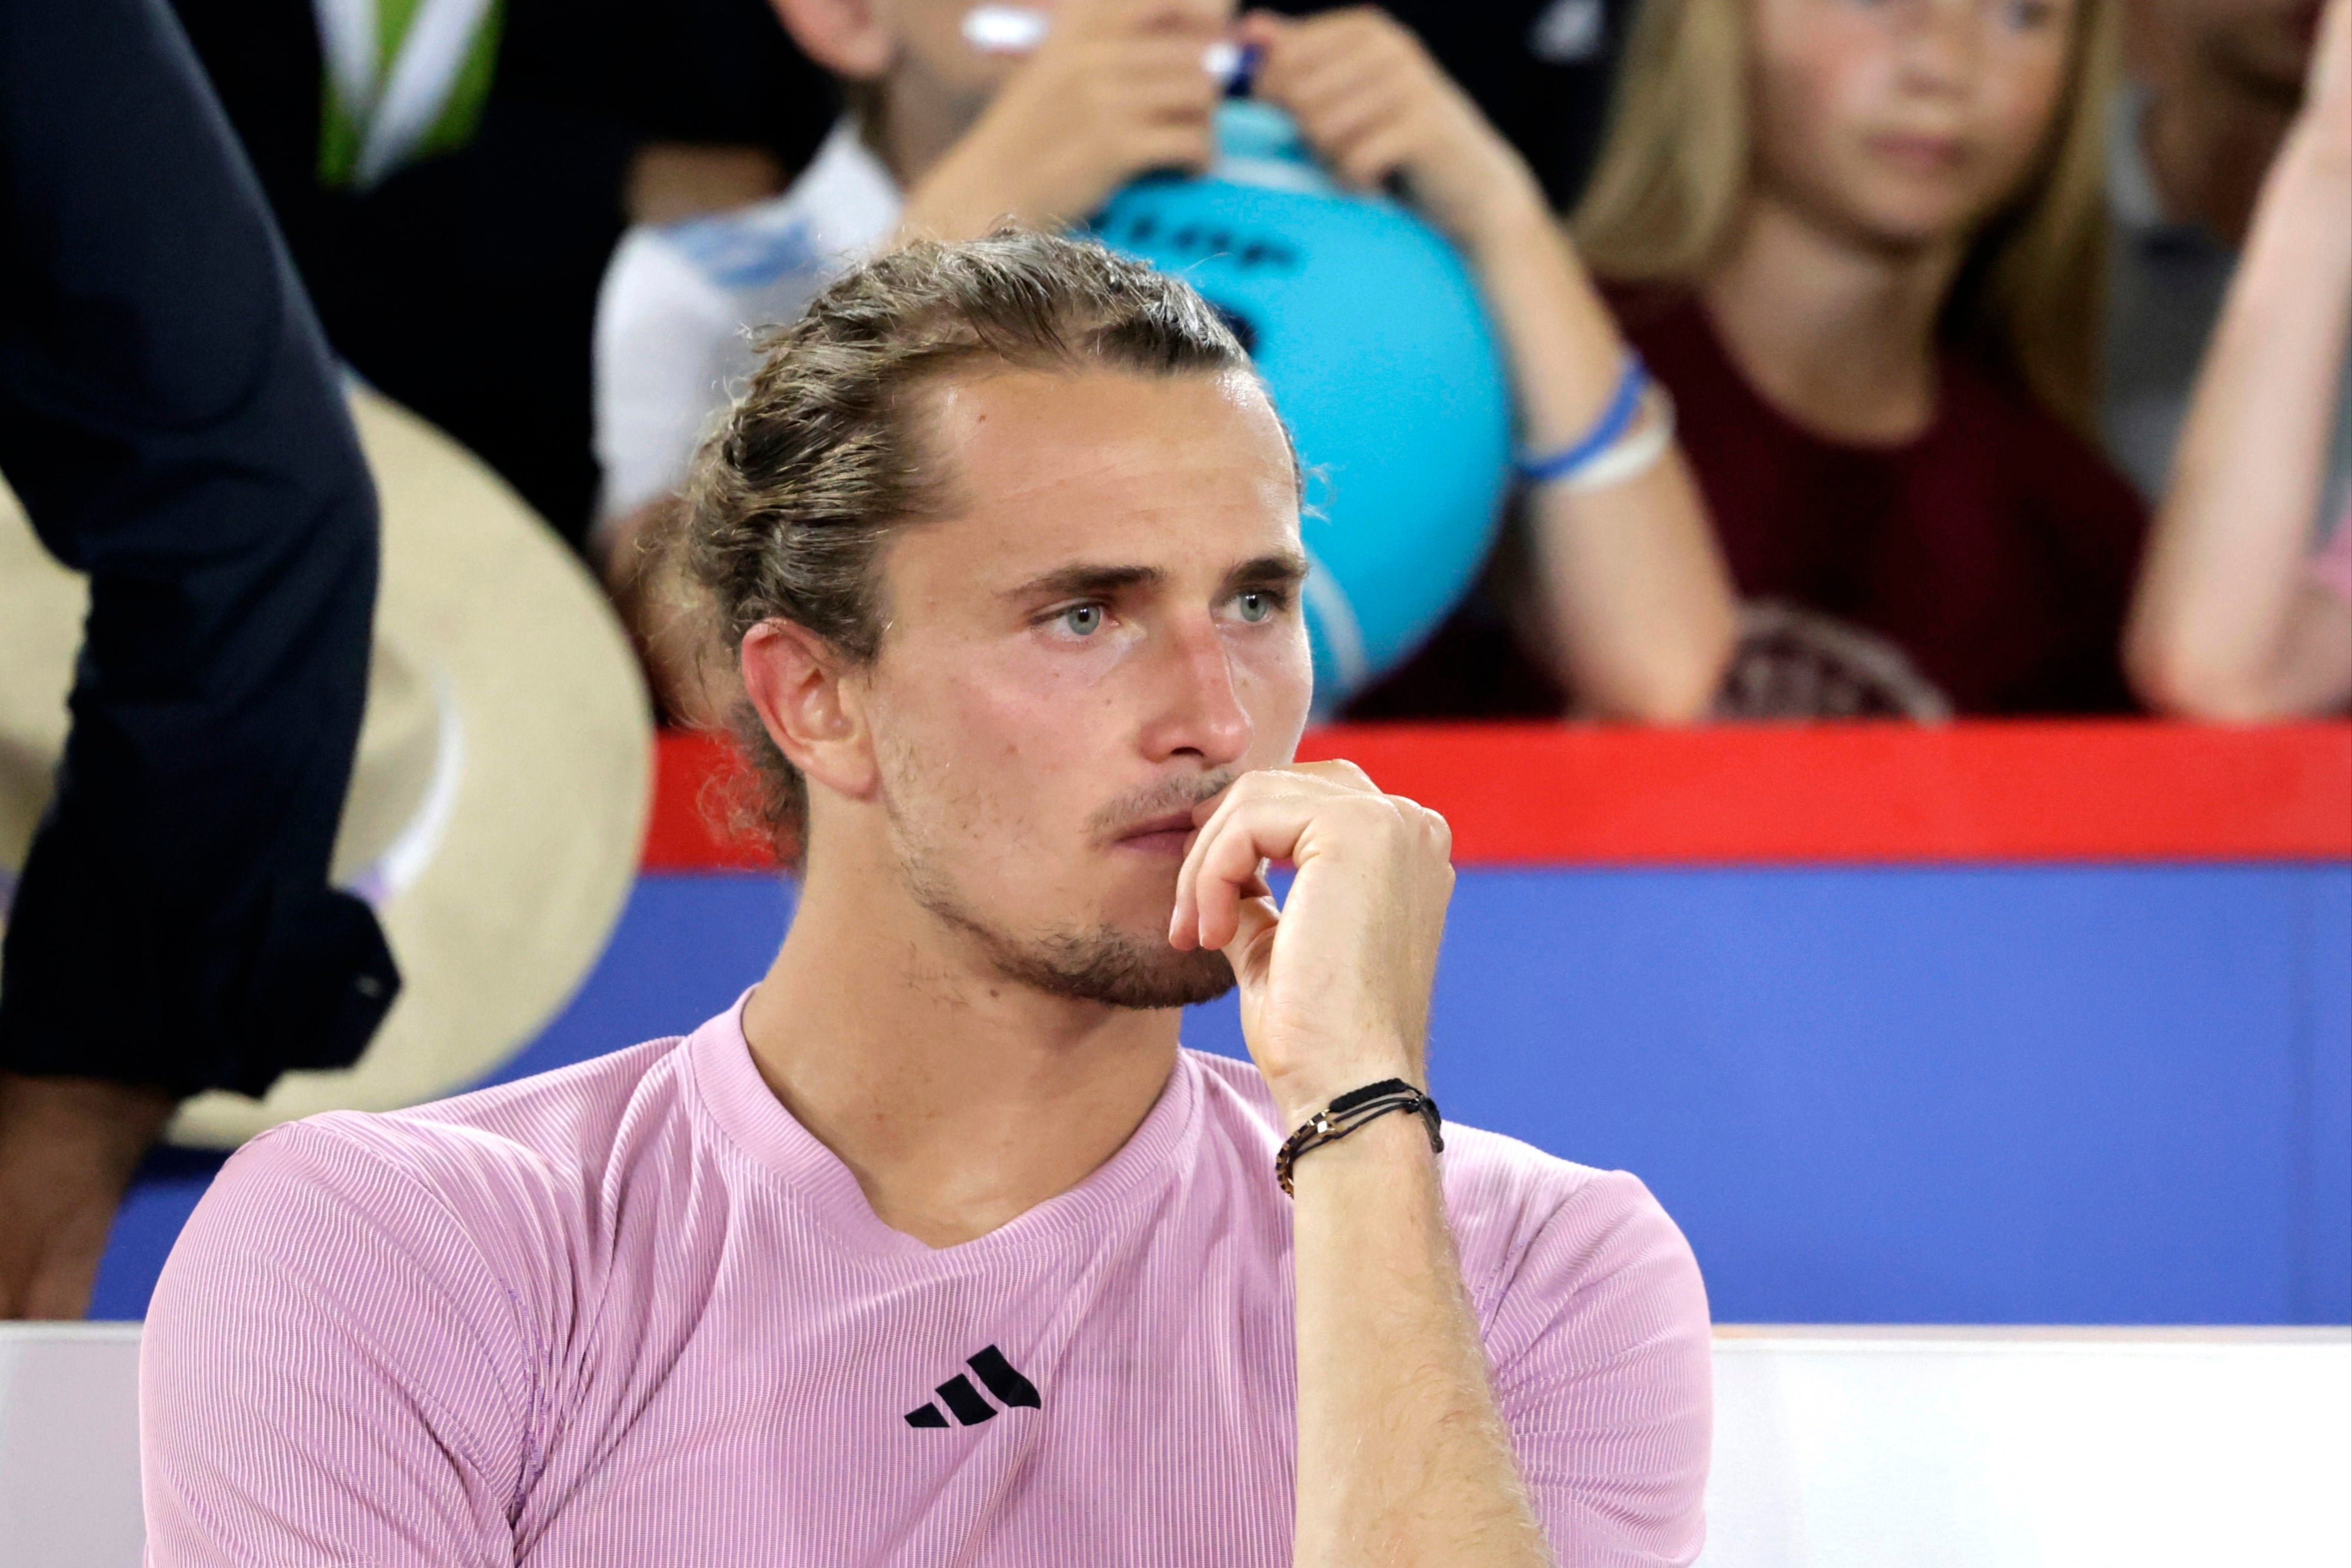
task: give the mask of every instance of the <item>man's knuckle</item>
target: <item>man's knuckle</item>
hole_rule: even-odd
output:
[[[1361,767],[1350,759],[1334,758],[1307,766],[1307,770],[1322,779],[1360,788],[1369,788],[1372,781]]]
[[[1400,848],[1410,843],[1415,835],[1415,828],[1392,797],[1373,794],[1355,798],[1352,804],[1370,831],[1376,831],[1393,846]]]

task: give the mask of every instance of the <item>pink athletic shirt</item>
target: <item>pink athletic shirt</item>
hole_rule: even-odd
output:
[[[737,1007],[685,1040],[661,1040],[556,1072],[395,1114],[329,1113],[269,1132],[230,1160],[189,1223],[156,1289],[142,1349],[142,1422],[149,1563],[154,1567],[747,1568],[860,1564],[1217,1568],[1289,1562],[1296,1448],[1289,1207],[1270,1172],[1280,1133],[1254,1067],[1187,1051],[1130,1141],[1081,1184],[979,1239],[937,1250],[879,1222],[848,1169],[792,1118],[757,1073]],[[1565,1163],[1505,1137],[1449,1126],[1443,1184],[1505,1417],[1561,1564],[1689,1563],[1700,1548],[1710,1428],[1709,1321],[1698,1269],[1682,1235],[1638,1180]]]

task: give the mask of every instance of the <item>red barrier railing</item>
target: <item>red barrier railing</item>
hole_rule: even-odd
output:
[[[1462,864],[1700,865],[1822,863],[2275,861],[2352,859],[2352,723],[2322,723],[2236,729],[2138,721],[1727,727],[1675,731],[1540,725],[1364,726],[1310,734],[1301,756],[1355,759],[1388,789],[1415,798],[1447,815]],[[706,736],[665,735],[644,866],[663,872],[766,866],[764,846],[728,838],[706,806],[709,782],[732,753]]]

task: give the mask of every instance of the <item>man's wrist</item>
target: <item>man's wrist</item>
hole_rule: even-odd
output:
[[[1422,1118],[1399,1110],[1365,1123],[1341,1139],[1318,1145],[1297,1156],[1291,1168],[1294,1201],[1338,1187],[1361,1192],[1365,1184],[1408,1178],[1433,1169],[1437,1155]]]
[[[1298,1128],[1341,1096],[1366,1086],[1393,1078],[1425,1090],[1425,1075],[1422,1065],[1402,1053],[1386,1062],[1376,1061],[1336,1071],[1297,1072],[1267,1083],[1286,1134]]]

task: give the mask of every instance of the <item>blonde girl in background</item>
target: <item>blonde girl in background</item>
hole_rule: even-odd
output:
[[[2098,711],[2127,705],[2116,649],[2145,517],[2136,496],[2090,444],[2105,224],[2101,193],[2105,102],[2116,55],[2112,0],[1647,0],[1629,51],[1612,132],[1572,228],[1586,263],[1605,281],[1626,335],[1680,406],[1679,432],[1748,612],[1747,635],[1718,707],[1731,716]]]

